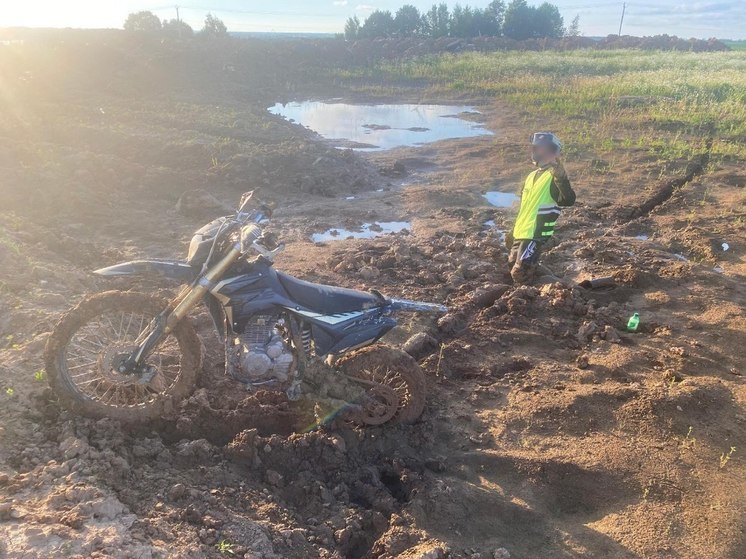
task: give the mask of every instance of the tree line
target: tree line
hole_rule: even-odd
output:
[[[181,37],[189,37],[193,36],[194,32],[193,28],[181,19],[162,20],[150,11],[140,11],[138,12],[130,13],[125,21],[123,26],[126,31],[138,33],[159,34],[171,35]],[[223,21],[209,13],[205,17],[204,25],[199,34],[210,37],[227,36],[227,28]]]
[[[479,36],[503,36],[518,40],[548,37],[554,38],[579,35],[579,17],[576,16],[569,27],[565,28],[563,19],[556,5],[546,2],[538,6],[529,6],[526,0],[512,0],[507,4],[502,0],[494,0],[483,9],[457,4],[451,9],[446,3],[435,4],[428,10],[421,13],[414,5],[404,5],[394,14],[387,10],[374,10],[362,23],[357,16],[349,18],[345,25],[344,35],[347,40],[372,39],[386,37],[428,37],[432,38],[449,37],[467,38]]]

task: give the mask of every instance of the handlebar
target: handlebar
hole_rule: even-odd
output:
[[[247,253],[250,249],[262,235],[263,231],[262,227],[257,223],[249,223],[249,224],[242,226],[240,236],[241,249],[243,253]]]
[[[243,201],[236,215],[236,221],[240,226],[240,240],[241,252],[245,255],[252,249],[261,255],[271,260],[285,248],[283,242],[272,251],[258,241],[263,235],[263,225],[269,221],[272,213],[270,208],[264,205],[261,205],[249,211],[243,211],[248,203],[248,198]]]
[[[259,242],[265,232],[260,222],[268,220],[263,217],[257,216],[254,223],[248,223],[242,226],[240,235],[241,253],[246,254],[252,249],[267,259],[272,260],[278,254],[283,251],[285,247],[284,243],[281,243],[271,250]]]

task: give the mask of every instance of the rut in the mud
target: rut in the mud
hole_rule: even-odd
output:
[[[647,215],[656,208],[670,199],[677,190],[683,187],[705,172],[709,161],[712,138],[707,139],[707,151],[697,157],[692,159],[687,165],[684,175],[670,180],[658,188],[648,197],[644,199],[638,204],[631,208],[617,208],[613,210],[620,222],[628,222]]]

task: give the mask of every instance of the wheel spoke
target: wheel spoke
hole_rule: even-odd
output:
[[[97,371],[88,371],[74,375],[71,375],[71,378],[75,379],[76,378],[90,377],[91,375],[96,376],[97,376]]]
[[[82,357],[98,356],[100,352],[94,351],[90,349],[84,347],[77,344],[74,349],[75,351],[79,351],[82,353],[88,353],[88,355],[73,354],[73,357],[84,358]]]
[[[113,385],[109,384],[108,388],[105,390],[100,399],[105,402],[105,398],[111,389]]]
[[[74,370],[83,367],[87,367],[91,365],[95,365],[96,363],[96,361],[92,361],[92,362],[85,363],[76,365],[71,367],[68,367],[68,370]]]
[[[97,378],[92,379],[84,382],[76,383],[78,387],[89,385],[95,382],[99,382],[99,384],[102,380],[102,379],[97,377]]]
[[[124,313],[122,313],[120,320],[119,328],[117,330],[117,334],[118,342],[121,338],[121,333],[123,328],[124,320]]]
[[[81,338],[78,342],[78,347],[81,349],[94,352],[98,352],[106,348],[106,344],[86,338]],[[90,344],[87,346],[81,345],[83,344]]]
[[[123,333],[121,331],[118,341],[122,341],[127,338],[126,337],[129,332],[132,322],[134,318],[134,313],[130,313],[129,320],[127,324],[127,326]]]

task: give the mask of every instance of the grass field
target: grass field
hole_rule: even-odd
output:
[[[572,134],[577,149],[593,149],[601,152],[620,147],[645,147],[665,159],[683,157],[701,150],[708,140],[712,141],[712,156],[716,158],[746,158],[746,52],[697,53],[623,50],[613,51],[578,50],[565,52],[507,52],[450,54],[382,63],[343,72],[343,77],[361,79],[373,87],[378,83],[410,83],[414,80],[425,81],[434,94],[456,94],[498,97],[517,107],[548,116],[552,125],[562,121],[561,128]]]
[[[746,41],[724,41],[727,46],[733,50],[746,50]]]

